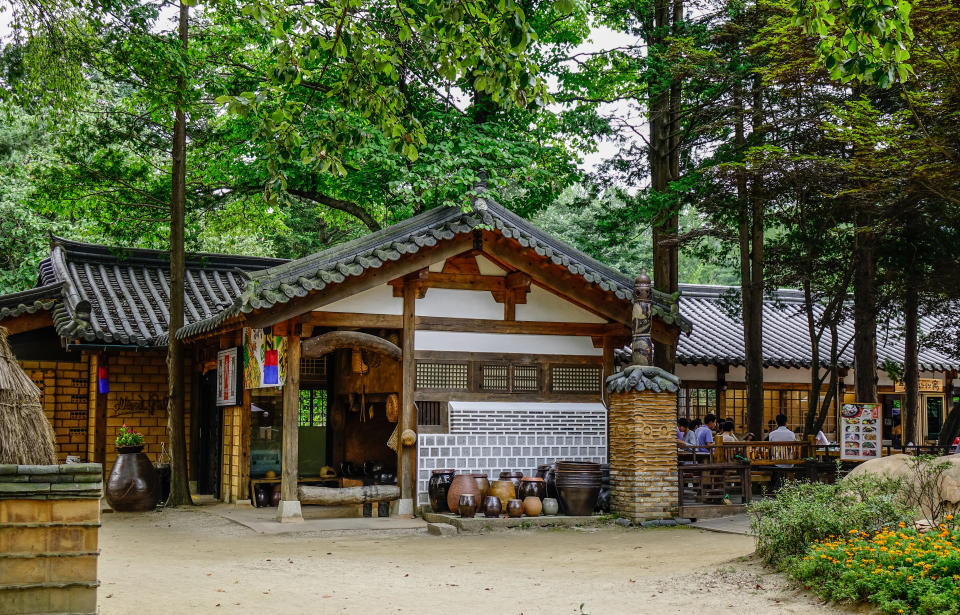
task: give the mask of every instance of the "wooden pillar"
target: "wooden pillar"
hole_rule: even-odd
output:
[[[608,336],[603,336],[603,378],[604,380],[615,372],[615,338]],[[603,392],[605,401],[609,402],[609,394],[604,385]],[[549,391],[545,391],[547,394]]]
[[[93,370],[93,384],[92,388],[95,395],[95,412],[94,453],[94,461],[101,464],[107,473],[110,471],[106,463],[106,446],[107,438],[106,434],[107,426],[107,408],[108,394],[104,393],[100,393],[98,382],[98,368],[103,367],[108,368],[108,363],[106,354],[102,352],[95,355],[96,360],[96,364]]]
[[[408,282],[403,287],[401,390],[402,409],[400,424],[400,450],[398,462],[400,477],[400,499],[397,513],[403,515],[412,515],[414,511],[414,502],[416,498],[416,438],[417,420],[414,396],[416,369],[414,344],[415,330],[415,304],[417,289],[416,284]]]
[[[286,376],[283,389],[281,502],[277,512],[277,520],[281,522],[303,521],[297,492],[298,466],[299,395],[300,389],[300,367],[301,347],[298,327],[287,335],[287,349]]]
[[[729,368],[727,365],[718,365],[716,368],[715,394],[716,398],[716,412],[718,417],[727,418],[732,418],[727,416],[726,389],[727,389],[726,378]],[[743,425],[736,425],[736,429],[741,429]]]

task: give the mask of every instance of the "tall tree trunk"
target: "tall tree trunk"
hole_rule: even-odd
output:
[[[872,227],[872,216],[867,212],[860,210],[855,214],[854,276],[853,280],[854,294],[854,372],[856,402],[872,403],[877,401],[877,391],[876,312],[875,263],[876,235]]]
[[[186,155],[186,75],[181,72],[176,79],[176,102],[174,131],[172,147],[172,185],[170,207],[170,283],[168,367],[168,433],[171,451],[171,489],[168,504],[174,506],[192,503],[189,491],[185,429],[184,352],[183,342],[176,336],[184,321],[185,241]],[[185,63],[188,43],[188,6],[181,1],[179,9],[179,34]]]
[[[656,71],[651,71],[649,90],[649,115],[650,135],[649,158],[651,174],[651,193],[663,195],[668,192],[671,181],[679,177],[679,133],[680,85],[678,80],[668,80]],[[678,289],[678,246],[677,242],[679,217],[674,203],[661,199],[660,209],[653,222],[653,280],[655,289],[668,293],[676,293]],[[655,0],[654,11],[654,32],[650,47],[653,53],[664,54],[667,47],[667,33],[682,19],[682,0],[673,0],[672,4],[667,0]],[[675,348],[670,344],[654,343],[654,364],[672,373],[675,368]]]
[[[906,280],[904,303],[904,329],[905,337],[904,370],[905,405],[902,417],[902,426],[903,442],[919,444],[918,433],[919,399],[918,327],[919,309],[918,289],[914,278],[908,274]]]

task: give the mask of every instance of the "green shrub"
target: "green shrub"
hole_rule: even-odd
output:
[[[869,601],[885,613],[915,613],[921,615],[955,615],[960,613],[960,534],[951,515],[946,516],[947,523],[922,534],[903,523],[893,528],[871,533],[852,530],[845,536],[829,537],[813,544],[806,556],[792,560],[790,573],[824,598],[837,601]]]
[[[787,482],[773,498],[758,500],[750,505],[749,511],[752,516],[752,527],[757,539],[757,553],[767,563],[783,567],[794,559],[806,554],[811,544],[828,537],[846,535],[852,530],[873,531],[899,522],[913,520],[913,510],[898,497],[900,481],[872,476],[855,476],[833,484],[794,482]]]

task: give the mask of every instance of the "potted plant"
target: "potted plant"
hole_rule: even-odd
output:
[[[131,430],[124,423],[121,427],[115,440],[116,449],[118,453],[138,453],[142,451],[144,438],[141,433]]]
[[[157,472],[144,451],[144,438],[142,434],[129,428],[124,424],[120,429],[115,440],[117,455],[106,484],[105,494],[108,502],[114,510],[121,512],[140,512],[153,509],[159,500],[160,488]]]

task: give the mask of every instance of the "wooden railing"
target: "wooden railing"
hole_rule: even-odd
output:
[[[723,442],[722,437],[718,435],[714,444],[679,450],[680,461],[692,461],[696,463],[741,463],[753,466],[799,464],[810,458],[819,456],[818,448],[813,439],[791,442],[743,441]],[[700,452],[704,448],[706,453]]]

